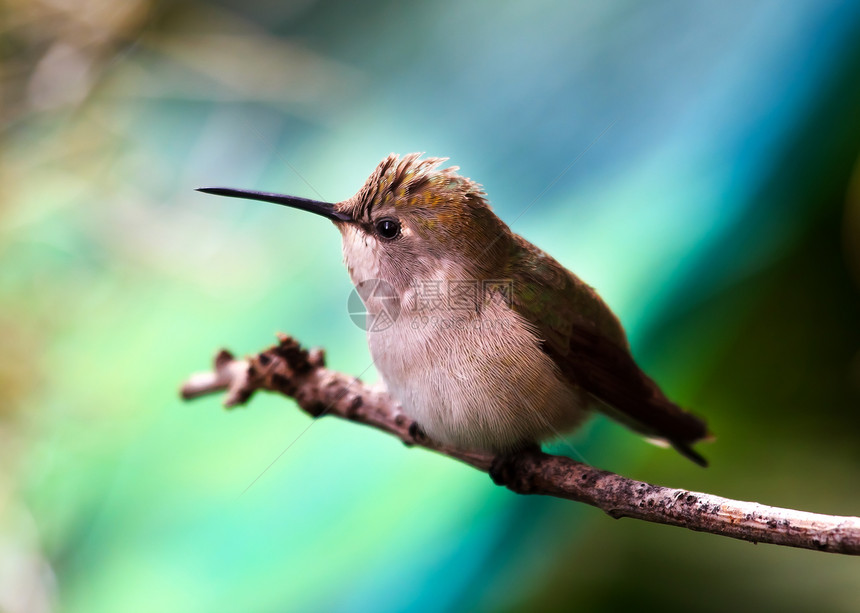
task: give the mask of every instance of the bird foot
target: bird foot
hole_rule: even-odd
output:
[[[408,433],[412,440],[412,444],[422,444],[426,443],[430,440],[428,436],[421,426],[417,422],[413,421],[408,428]]]
[[[541,451],[541,446],[533,442],[522,446],[514,450],[497,454],[492,462],[488,472],[491,478],[496,485],[505,486],[509,485],[514,477],[519,471],[518,464],[523,455]]]

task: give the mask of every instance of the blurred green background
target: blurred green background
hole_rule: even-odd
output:
[[[648,610],[860,611],[860,560],[748,543],[629,520],[616,521],[572,502],[515,495],[492,485],[486,475],[364,428],[323,418],[298,439],[311,422],[284,399],[258,395],[248,408],[225,414],[216,398],[183,405],[176,390],[187,373],[207,368],[215,348],[259,351],[281,330],[328,350],[330,367],[357,374],[371,364],[363,334],[347,317],[348,284],[336,231],[321,219],[273,206],[203,196],[192,188],[216,183],[340,201],[355,192],[383,155],[416,151],[445,156],[485,187],[499,216],[599,289],[627,325],[637,357],[673,398],[707,417],[718,440],[701,448],[712,464],[705,471],[599,417],[569,440],[594,465],[652,482],[824,513],[860,514],[860,2],[455,2],[428,3],[300,1],[6,0],[0,7],[1,153],[0,164],[0,612],[141,612]],[[293,446],[245,495],[237,496],[294,440]]]

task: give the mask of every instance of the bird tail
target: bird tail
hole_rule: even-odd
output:
[[[703,419],[681,408],[666,397],[655,382],[638,367],[629,351],[601,335],[587,329],[577,328],[571,336],[570,350],[563,362],[565,372],[572,381],[590,393],[598,402],[598,409],[635,431],[648,437],[664,441],[690,460],[702,466],[708,466],[705,458],[692,449],[691,445],[704,439],[712,438]]]
[[[696,442],[712,440],[713,436],[708,432],[705,421],[664,398],[664,403],[647,403],[651,406],[633,411],[623,411],[609,404],[603,399],[596,399],[598,410],[632,430],[644,436],[649,443],[665,448],[669,447],[673,448],[682,455],[702,467],[708,467],[708,461],[690,446]]]

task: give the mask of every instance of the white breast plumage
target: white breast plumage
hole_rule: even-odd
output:
[[[441,309],[429,311],[402,311],[395,323],[385,330],[368,332],[368,340],[374,363],[390,392],[403,406],[404,411],[421,425],[429,436],[437,440],[466,448],[505,451],[525,443],[554,437],[575,426],[582,419],[587,400],[583,393],[562,380],[554,363],[541,349],[538,339],[516,313],[504,305],[491,305],[479,314]]]

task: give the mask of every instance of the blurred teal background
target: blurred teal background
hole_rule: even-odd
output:
[[[860,515],[860,2],[441,2],[430,3],[298,1],[7,0],[0,10],[2,153],[0,160],[0,612],[143,612],[647,610],[860,610],[860,560],[741,542],[608,516],[567,501],[517,496],[494,486],[484,474],[351,424],[323,418],[298,439],[311,420],[283,399],[258,395],[247,408],[225,413],[216,398],[182,404],[177,385],[223,345],[240,353],[260,350],[285,330],[308,346],[326,346],[331,367],[358,375],[371,363],[362,332],[347,317],[348,284],[336,231],[322,220],[274,206],[207,197],[192,188],[220,183],[338,201],[353,194],[385,154],[418,151],[445,156],[485,187],[498,214],[598,289],[627,325],[638,359],[674,399],[707,417],[718,439],[702,449],[712,465],[705,471],[599,417],[569,440],[592,464],[652,482],[824,513]],[[237,497],[293,440],[295,444],[246,494]]]

